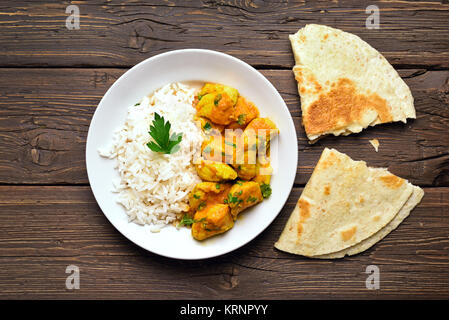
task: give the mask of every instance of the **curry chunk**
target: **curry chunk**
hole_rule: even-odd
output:
[[[190,217],[197,211],[199,211],[209,206],[217,204],[223,204],[228,194],[232,184],[225,183],[225,184],[220,183],[208,182],[201,182],[196,185],[189,195]]]
[[[199,121],[201,128],[206,135],[221,135],[221,131],[222,133],[224,129],[224,125],[218,125],[205,118],[201,117],[196,117],[195,121]]]
[[[207,118],[213,122],[217,124],[223,125],[227,125],[232,122],[235,118],[234,111],[234,105],[231,99],[227,94],[223,92],[224,93],[213,93],[207,94],[201,98],[196,107],[197,111],[197,115],[203,117]]]
[[[192,235],[195,239],[199,240],[203,240],[215,235],[223,233],[227,231],[233,227],[234,221],[230,213],[230,209],[228,205],[224,204],[215,204],[197,212],[194,217],[194,222],[191,229]]]
[[[258,159],[256,166],[256,174],[253,179],[251,180],[256,182],[260,185],[269,185],[271,181],[271,177],[273,169],[268,161],[263,162],[262,164]]]
[[[202,157],[207,160],[222,162],[229,164],[234,164],[239,162],[243,162],[243,156],[238,159],[237,155],[243,155],[244,147],[244,141],[243,137],[239,137],[239,134],[238,130],[226,130],[226,135],[211,135],[205,140],[203,142],[201,150],[202,150]],[[244,133],[240,129],[241,133],[240,134]]]
[[[278,129],[274,123],[273,121],[268,118],[255,118],[249,123],[245,130],[247,129],[260,130],[258,129],[274,130],[276,134],[277,132],[278,134]]]
[[[255,205],[263,200],[263,199],[260,187],[258,183],[253,181],[248,181],[244,182],[240,181],[233,185],[229,191],[228,197],[224,201],[230,206],[233,219],[235,220],[240,212],[251,206]]]
[[[202,88],[198,95],[199,100],[201,100],[203,96],[207,94],[214,93],[225,93],[229,96],[232,101],[234,106],[236,104],[239,96],[239,93],[237,89],[225,85],[213,83],[206,83]]]
[[[225,145],[224,137],[220,134],[221,135],[212,135],[203,141],[201,149],[202,153],[201,154],[204,159],[219,162],[226,162]]]
[[[244,131],[245,135],[250,137],[255,134],[257,138],[257,142],[259,149],[265,142],[269,143],[270,139],[280,133],[273,121],[268,118],[256,118],[250,122],[247,126]]]
[[[245,180],[250,180],[254,178],[256,176],[257,172],[257,168],[256,164],[252,164],[244,163],[243,164],[233,165],[236,171],[239,178]]]
[[[257,150],[254,148],[250,148],[246,147],[242,150],[240,150],[242,157],[237,157],[231,164],[237,173],[239,178],[245,180],[250,180],[255,177],[257,173],[257,169],[256,165],[257,159]],[[247,146],[247,140],[245,140],[245,146]],[[252,144],[255,146],[255,143]]]
[[[259,117],[259,111],[257,107],[253,103],[241,96],[239,96],[237,102],[235,106],[235,115],[236,121],[228,125],[228,127],[233,129],[237,128],[244,129],[247,125],[249,123],[254,119]]]
[[[223,125],[227,125],[236,120],[235,115],[235,107],[239,94],[237,90],[231,87],[219,84],[207,83],[201,90],[198,95],[199,102],[196,106],[198,116],[205,117],[216,124]]]
[[[227,180],[233,180],[237,178],[237,174],[235,170],[231,167],[225,163],[206,160],[202,159],[200,163],[195,165],[198,175],[204,180],[208,181],[217,182]]]

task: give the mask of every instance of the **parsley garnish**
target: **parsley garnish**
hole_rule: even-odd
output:
[[[229,193],[228,196],[228,198],[224,200],[224,203],[227,204],[237,203],[239,199],[236,197],[231,195],[233,194]]]
[[[211,124],[208,122],[207,121],[203,127],[203,129],[207,131],[211,129]]]
[[[199,95],[198,93],[198,101],[200,101],[202,99],[203,95]]]
[[[218,106],[219,101],[221,100],[222,96],[221,94],[218,94],[215,98],[214,102],[215,106]]]
[[[216,184],[216,189],[220,189],[220,187],[221,187],[219,183]]]
[[[247,200],[247,202],[253,202],[257,201],[257,198],[250,196],[249,196]]]
[[[195,199],[199,199],[201,197],[199,195],[195,194],[193,194],[193,196]]]
[[[205,202],[201,202],[197,208],[197,211],[201,211],[205,206],[206,208],[206,203]]]
[[[182,133],[173,133],[170,137],[170,131],[171,125],[169,121],[165,122],[164,116],[163,118],[156,112],[155,115],[152,126],[151,124],[149,134],[155,140],[146,144],[152,151],[167,154],[174,153],[179,150],[179,144],[182,139]]]
[[[224,203],[227,204],[231,204],[235,203],[238,204],[242,202],[243,200],[240,199],[236,196],[232,196],[232,195],[230,192],[228,195],[228,198],[224,200]],[[239,195],[242,193],[237,194]]]
[[[203,218],[199,220],[196,220],[186,215],[184,215],[182,219],[178,225],[178,227],[183,226],[189,226],[193,224],[193,223],[202,222],[206,220],[206,218]]]
[[[246,114],[240,114],[238,117],[237,123],[240,125],[244,125],[245,123],[246,118]]]
[[[260,187],[263,198],[268,198],[271,194],[272,193],[271,186],[268,184],[263,183]]]
[[[139,106],[140,104],[140,102],[139,102],[134,105],[135,106]]]

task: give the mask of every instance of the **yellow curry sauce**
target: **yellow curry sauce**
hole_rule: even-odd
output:
[[[189,196],[189,211],[186,216],[192,226],[192,236],[199,241],[227,231],[232,228],[240,212],[261,202],[271,194],[270,182],[272,169],[268,161],[270,138],[279,132],[275,124],[269,118],[260,118],[258,109],[253,103],[241,96],[236,89],[222,84],[206,83],[195,98],[194,105],[197,111],[196,116],[206,137],[201,147],[201,158],[195,165],[198,174],[203,181],[195,186]]]

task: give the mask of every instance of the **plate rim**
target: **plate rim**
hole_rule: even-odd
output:
[[[122,236],[139,247],[154,254],[168,258],[179,260],[204,260],[225,255],[242,247],[255,239],[264,231],[269,227],[278,216],[284,207],[293,188],[297,170],[287,186],[289,191],[284,200],[281,199],[282,205],[278,211],[264,228],[262,228],[250,239],[239,244],[233,248],[227,251],[205,256],[194,257],[179,257],[158,251],[151,250],[143,245],[129,238],[121,229],[105,212],[92,187],[91,178],[89,167],[88,156],[89,151],[92,147],[89,148],[89,138],[92,134],[93,123],[97,123],[96,116],[100,106],[106,98],[120,82],[128,77],[132,70],[136,69],[145,64],[153,62],[171,55],[186,53],[203,53],[216,55],[233,61],[244,66],[257,73],[266,84],[271,87],[282,103],[282,107],[285,108],[289,116],[288,121],[292,124],[294,136],[296,143],[298,139],[295,125],[291,113],[282,97],[274,85],[258,70],[246,62],[233,56],[219,51],[207,49],[188,48],[186,49],[179,49],[167,51],[145,59],[133,66],[124,73],[110,86],[97,105],[89,125],[88,133],[86,138],[85,163],[89,186],[97,204],[106,218]],[[294,155],[294,162],[298,164],[298,149],[296,144]]]

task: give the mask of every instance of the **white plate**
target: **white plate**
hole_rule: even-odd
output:
[[[136,65],[119,78],[109,89],[100,102],[91,121],[87,139],[86,156],[87,173],[93,194],[106,217],[123,235],[136,244],[150,251],[163,256],[181,259],[203,259],[225,254],[242,246],[256,237],[273,221],[283,207],[291,190],[297,170],[297,140],[295,128],[291,115],[279,93],[265,77],[251,66],[236,58],[216,51],[193,49],[188,49],[169,52],[152,57]],[[116,194],[112,193],[112,180],[119,176],[114,167],[115,159],[111,160],[100,157],[97,149],[109,144],[116,128],[123,124],[127,115],[127,107],[135,103],[148,94],[168,83],[188,81],[218,82],[237,88],[241,94],[254,102],[259,109],[261,116],[270,118],[277,124],[281,134],[273,141],[272,150],[278,150],[278,160],[273,153],[272,163],[274,170],[271,185],[273,191],[271,197],[254,207],[245,211],[236,222],[234,228],[223,234],[201,242],[194,240],[190,234],[190,229],[167,226],[158,233],[152,233],[149,226],[142,226],[129,222],[123,207],[115,202]]]

